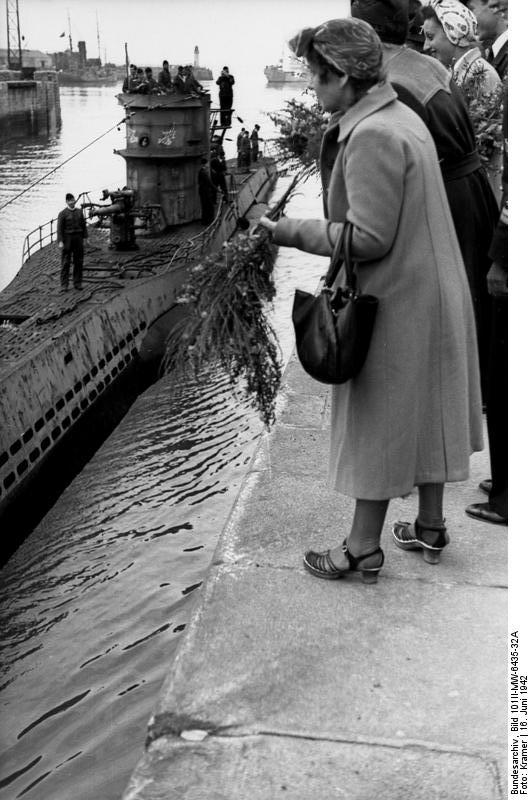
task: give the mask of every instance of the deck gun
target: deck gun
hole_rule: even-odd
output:
[[[91,203],[86,203],[81,206],[89,208],[89,218],[96,217],[102,218],[110,216],[110,247],[117,250],[138,250],[135,234],[135,213],[134,209],[135,195],[133,189],[125,188],[111,192],[107,188],[103,190],[100,200],[105,201],[110,199],[110,204],[102,205]]]

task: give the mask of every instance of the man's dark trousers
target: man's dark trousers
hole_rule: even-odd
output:
[[[82,284],[83,270],[83,257],[84,253],[83,244],[83,238],[82,234],[66,234],[64,237],[61,265],[61,287],[68,288],[70,265],[73,256],[73,279],[74,287],[80,288]]]
[[[503,519],[508,519],[508,301],[507,297],[493,297],[492,302],[493,313],[492,318],[491,343],[487,403],[487,420],[492,480],[492,488],[489,494],[489,504]]]

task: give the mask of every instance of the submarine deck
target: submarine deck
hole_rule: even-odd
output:
[[[85,245],[83,289],[64,292],[60,291],[60,252],[55,241],[45,246],[26,261],[11,282],[0,293],[0,379],[32,350],[62,331],[66,325],[70,325],[93,305],[99,306],[117,296],[136,280],[163,273],[169,269],[181,270],[184,264],[198,260],[207,248],[210,233],[216,222],[206,228],[199,220],[167,230],[161,234],[138,237],[139,249],[132,251],[109,250],[109,230],[89,225],[89,237]],[[236,193],[254,172],[237,172],[234,161],[227,161],[227,166],[235,181]]]

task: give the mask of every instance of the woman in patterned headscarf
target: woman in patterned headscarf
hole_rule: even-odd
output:
[[[259,222],[272,232],[274,242],[320,255],[330,255],[348,219],[352,224],[351,252],[357,263],[361,290],[379,297],[378,314],[367,360],[357,378],[332,388],[330,467],[330,486],[356,500],[353,524],[342,544],[322,552],[308,551],[303,559],[306,569],[319,578],[334,579],[358,570],[365,581],[374,583],[385,559],[379,543],[390,498],[408,494],[416,484],[419,488],[419,508],[416,523],[396,522],[393,529],[394,542],[403,549],[420,549],[429,563],[437,563],[448,541],[442,508],[444,482],[466,480],[470,453],[482,447],[481,404],[474,318],[469,288],[433,141],[420,116],[398,101],[394,89],[382,78],[382,42],[368,22],[353,18],[334,20],[302,31],[291,44],[296,54],[307,59],[319,103],[332,116],[322,144],[321,169],[326,219],[281,219],[277,224],[264,217]],[[344,285],[344,276],[340,271],[336,285]]]
[[[431,0],[430,4],[422,9],[424,33],[425,37],[424,50],[451,70],[454,80],[466,93],[475,84],[479,84],[480,94],[496,92],[501,83],[496,70],[482,57],[477,41],[477,20],[473,12],[457,0]]]

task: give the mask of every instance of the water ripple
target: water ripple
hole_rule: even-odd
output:
[[[44,714],[25,728],[17,735],[17,739],[21,739],[25,735],[34,728],[51,717],[61,713],[75,705],[81,701],[92,691],[89,689],[84,692],[76,696],[65,701],[59,705],[53,708]]]
[[[139,398],[125,419],[3,570],[0,592],[0,625],[3,632],[0,698],[21,732],[0,729],[3,760],[12,793],[67,799],[82,787],[82,797],[102,797],[101,788],[113,783],[115,797],[136,760],[155,698],[173,656],[176,639],[184,632],[223,524],[233,504],[234,493],[246,471],[262,426],[241,395],[236,396],[225,374],[214,370],[202,381],[164,379]],[[279,265],[279,281],[289,285],[286,298],[278,297],[273,314],[277,331],[288,320],[293,286],[312,290],[322,270],[314,257],[298,254]],[[0,149],[0,174],[20,186],[64,156],[65,141],[58,138],[43,157],[38,145],[17,149],[18,168],[8,167],[5,147]],[[22,220],[27,228],[34,203],[41,223],[40,198],[50,204],[50,188],[42,184],[31,198],[24,197],[17,205],[14,226]],[[95,780],[93,763],[110,763],[116,778],[104,772]],[[89,168],[77,175],[75,186],[92,188]],[[75,782],[62,765],[76,758]],[[53,186],[59,208],[64,197],[61,185]],[[25,785],[38,764],[40,775]],[[289,339],[283,336],[283,350],[289,353]]]

